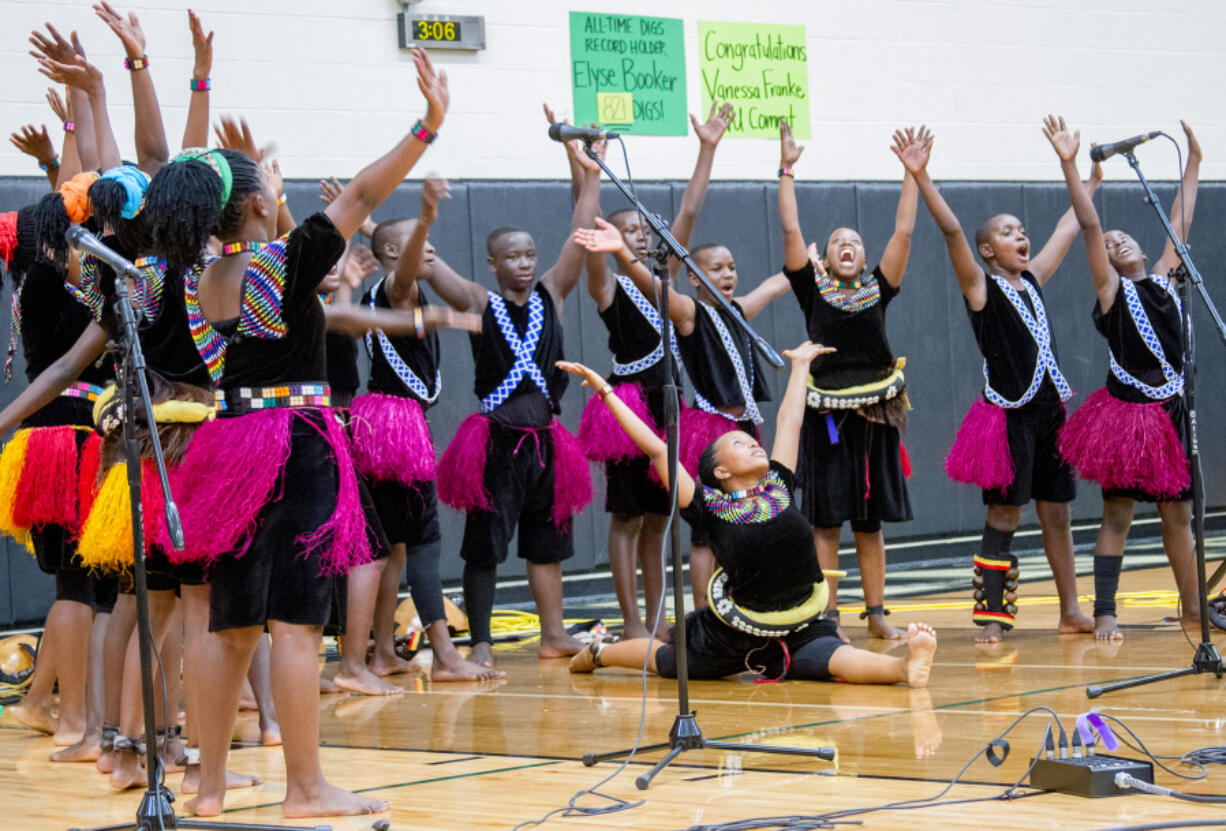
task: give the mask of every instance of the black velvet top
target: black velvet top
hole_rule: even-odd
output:
[[[715,326],[701,301],[697,301],[694,330],[688,335],[678,334],[678,344],[685,367],[696,392],[702,394],[715,407],[734,407],[746,405],[732,361]],[[760,367],[756,353],[750,341],[733,318],[718,305],[713,310],[721,317],[742,361],[753,390],[754,399],[759,402],[771,401],[771,395]],[[733,301],[732,306],[740,313],[740,306]]]
[[[74,295],[65,282],[65,272],[49,263],[39,262],[28,269],[20,286],[21,335],[27,380],[32,381],[68,351],[97,315],[84,300]],[[108,355],[101,362],[89,365],[79,377],[79,381],[102,386],[114,379],[113,363]]]
[[[730,500],[726,493],[696,484],[694,499],[680,513],[695,531],[706,531],[717,563],[727,572],[729,593],[738,605],[761,611],[773,611],[796,607],[810,596],[813,583],[823,580],[813,538],[813,528],[794,497],[795,480],[793,472],[777,461],[771,461],[769,472],[762,482],[771,498],[781,510],[773,515],[755,516],[746,521],[736,522],[738,510],[747,507],[746,500]]]
[[[977,312],[966,306],[978,346],[987,363],[991,387],[1008,400],[1017,401],[1030,386],[1038,356],[1038,346],[1023,320],[997,283],[990,276],[986,278],[987,301],[983,309]],[[1045,406],[1059,404],[1059,395],[1049,373],[1031,403]],[[1034,314],[1034,303],[1029,295],[1032,291],[1042,300],[1042,292],[1037,280],[1030,272],[1024,271],[1021,278],[1029,284],[1029,291],[1019,292],[1028,309]],[[1058,362],[1058,353],[1053,337],[1052,350]]]
[[[825,389],[838,389],[876,381],[893,371],[895,359],[887,339],[885,324],[886,307],[899,291],[883,278],[879,265],[871,274],[858,291],[849,298],[848,308],[840,308],[822,296],[813,264],[807,262],[802,269],[784,272],[805,317],[808,336],[811,341],[836,348],[836,352],[818,357],[812,364],[811,373],[816,385]]]
[[[1166,381],[1157,358],[1145,344],[1128,309],[1122,285],[1110,309],[1104,314],[1095,300],[1092,316],[1095,326],[1107,340],[1112,354],[1120,365],[1133,377],[1150,386],[1161,387]],[[1177,373],[1182,373],[1183,365],[1180,310],[1173,295],[1151,278],[1133,282],[1142,306],[1159,341],[1167,361]],[[1108,370],[1107,387],[1110,394],[1121,400],[1137,403],[1145,403],[1151,400],[1139,390],[1122,382]]]
[[[621,364],[628,364],[646,357],[660,345],[661,335],[637,307],[620,283],[615,281],[614,297],[611,304],[599,314],[609,333],[608,345],[614,359]],[[614,376],[614,383],[637,383],[650,387],[662,387],[666,382],[663,359],[638,373]],[[680,367],[674,367],[675,382],[680,383]]]
[[[555,362],[563,359],[563,332],[552,295],[544,285],[538,282],[533,290],[542,300],[543,322],[539,341],[533,355],[545,378],[550,394],[548,400],[533,380],[526,374],[505,402],[489,414],[489,418],[504,424],[527,427],[547,426],[554,415],[560,413],[560,402],[569,382],[569,374],[557,368]],[[515,361],[515,356],[499,329],[491,303],[483,312],[481,333],[470,335],[475,364],[474,393],[483,400],[507,377]],[[519,305],[506,301],[506,307],[513,326],[521,338],[525,336],[529,320],[529,304]]]
[[[440,362],[440,347],[437,332],[430,331],[421,339],[411,336],[386,336],[395,352],[432,394],[438,392],[435,383]],[[415,398],[425,409],[430,406],[404,383],[388,361],[376,335],[372,333],[368,339],[371,361],[371,371],[367,387],[368,391]],[[373,294],[376,308],[389,309],[393,308],[381,281],[362,301],[368,305]],[[429,305],[424,287],[418,283],[418,305],[424,307]]]
[[[355,395],[361,383],[358,365],[358,347],[356,339],[350,334],[334,331],[325,331],[325,346],[327,371],[326,378],[334,396],[343,395],[349,400]]]
[[[263,283],[252,265],[244,277],[244,308],[242,317],[214,323],[214,328],[229,339],[221,387],[228,389],[298,382],[323,382],[327,377],[325,318],[317,287],[343,253],[345,242],[326,214],[318,212],[308,218],[288,235],[281,278]],[[278,338],[267,334],[267,306],[260,313],[261,302],[268,302],[285,326],[285,333]]]

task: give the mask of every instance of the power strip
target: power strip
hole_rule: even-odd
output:
[[[1137,793],[1132,790],[1120,789],[1115,783],[1116,774],[1125,773],[1143,782],[1153,783],[1153,767],[1151,763],[1107,755],[1095,754],[1085,756],[1056,759],[1041,758],[1035,761],[1029,777],[1029,784],[1034,788],[1093,798]]]

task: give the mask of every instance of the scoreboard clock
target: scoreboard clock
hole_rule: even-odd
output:
[[[421,15],[399,12],[398,17],[399,45],[401,49],[420,47],[434,49],[485,50],[484,16]]]

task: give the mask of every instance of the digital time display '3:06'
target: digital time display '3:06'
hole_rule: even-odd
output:
[[[455,20],[431,20],[418,18],[412,20],[413,36],[416,41],[432,41],[457,42],[462,40],[462,23]]]
[[[397,14],[399,43],[401,49],[420,47],[435,49],[470,50],[476,51],[485,49],[485,36],[484,17],[467,15],[410,15],[404,12]]]

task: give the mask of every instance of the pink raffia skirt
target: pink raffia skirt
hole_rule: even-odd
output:
[[[354,398],[350,408],[350,431],[352,438],[353,459],[359,474],[374,482],[395,482],[408,487],[436,478],[436,451],[421,404],[415,398],[379,393],[368,393]]]
[[[1013,483],[1015,472],[1009,446],[1005,410],[980,397],[970,408],[957,432],[954,443],[945,459],[944,465],[947,475],[955,481],[975,485],[986,490],[1006,489]]]
[[[1181,441],[1162,402],[1132,403],[1120,400],[1103,388],[1091,394],[1059,431],[1059,447],[1061,454],[1075,467],[1082,478],[1096,482],[1106,490],[1131,489],[1144,491],[1158,497],[1177,497],[1190,486],[1189,464]]]
[[[176,475],[182,484],[178,494],[186,540],[185,552],[167,551],[172,562],[202,561],[206,568],[222,556],[244,557],[250,547],[265,508],[283,497],[282,473],[292,450],[291,431],[295,419],[304,419],[321,434],[331,453],[338,476],[336,504],[328,520],[314,531],[302,535],[294,541],[306,555],[321,550],[321,576],[336,576],[371,560],[372,552],[360,499],[357,478],[344,429],[329,410],[276,408],[207,422],[196,431]]]
[[[594,462],[622,462],[643,455],[602,400],[593,394],[584,409],[579,426],[578,440],[587,459]],[[632,383],[624,383],[613,387],[614,394],[642,421],[656,429],[657,435],[662,435],[649,411],[640,386]]]
[[[442,502],[459,511],[491,511],[493,507],[484,479],[491,421],[480,413],[474,413],[463,421],[441,457],[438,467],[438,494]],[[555,418],[548,428],[554,451],[554,486],[552,518],[555,525],[561,527],[592,500],[591,476],[579,441]]]

